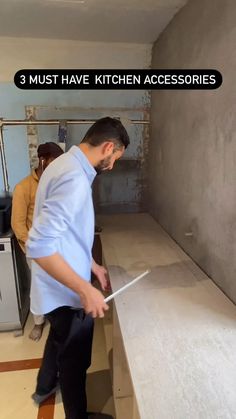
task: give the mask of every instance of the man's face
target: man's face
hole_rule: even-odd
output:
[[[108,170],[112,170],[116,160],[120,159],[123,154],[124,154],[125,148],[123,147],[119,149],[111,152],[111,154],[107,156],[99,162],[95,168],[95,169],[97,172],[97,174],[101,174],[103,172]]]
[[[49,157],[51,158],[47,159],[46,163],[46,167],[53,161],[55,160],[55,157]]]
[[[49,157],[51,158],[42,158],[41,162],[42,166],[41,165],[42,169],[42,172],[46,169],[51,162],[56,158],[52,157]]]

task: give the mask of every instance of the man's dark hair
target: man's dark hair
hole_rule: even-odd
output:
[[[106,141],[110,141],[115,144],[115,148],[120,149],[123,145],[126,149],[130,142],[128,134],[125,128],[119,120],[115,118],[105,117],[98,120],[90,127],[82,141],[83,143],[87,143],[94,147],[100,145]]]
[[[43,157],[46,159],[52,158],[56,158],[60,156],[60,155],[64,153],[62,149],[57,143],[53,142],[45,142],[47,143],[40,144],[37,150],[38,154],[38,158]]]

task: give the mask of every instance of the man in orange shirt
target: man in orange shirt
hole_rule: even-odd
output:
[[[49,142],[39,145],[37,152],[38,152],[39,163],[38,168],[32,171],[32,173],[17,184],[13,192],[12,209],[11,225],[22,251],[25,253],[25,244],[27,240],[29,231],[32,225],[33,213],[34,212],[35,198],[39,180],[44,170],[52,161],[63,153],[63,151],[59,145],[53,142]],[[44,316],[40,316],[34,315],[34,326],[28,337],[36,341],[40,339],[41,337],[44,325]]]

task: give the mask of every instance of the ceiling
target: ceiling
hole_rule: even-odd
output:
[[[173,17],[187,2],[187,0],[0,0],[0,36],[41,38],[105,42],[153,43],[168,24]]]

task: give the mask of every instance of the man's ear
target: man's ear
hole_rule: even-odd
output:
[[[102,152],[104,156],[104,157],[108,156],[112,154],[114,149],[114,143],[110,141],[105,141],[107,142],[102,143]]]

